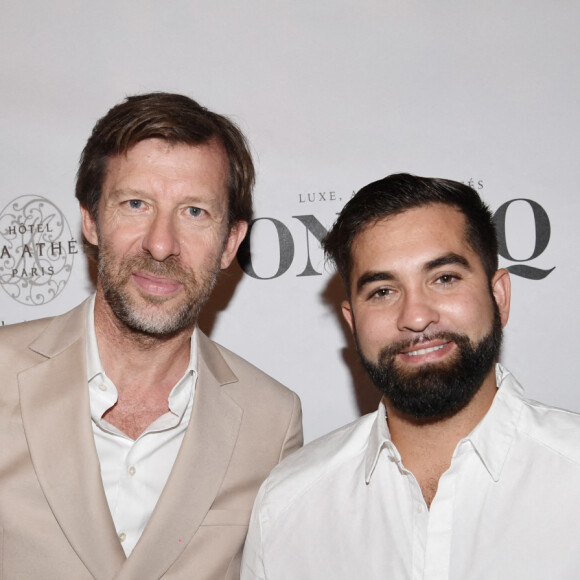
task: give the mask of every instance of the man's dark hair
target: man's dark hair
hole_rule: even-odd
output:
[[[331,230],[324,239],[322,243],[326,256],[334,262],[350,296],[350,276],[352,269],[352,247],[355,237],[367,227],[381,220],[415,208],[436,204],[450,205],[460,211],[466,217],[466,241],[480,258],[487,276],[490,281],[498,268],[498,247],[496,230],[491,211],[475,190],[461,183],[449,180],[419,177],[408,174],[394,174],[363,187],[344,207]]]
[[[108,158],[126,153],[139,142],[151,138],[158,138],[173,144],[182,144],[196,146],[207,144],[214,140],[222,145],[227,155],[229,166],[228,193],[228,222],[230,226],[237,221],[251,221],[253,213],[252,193],[255,177],[255,172],[248,144],[240,129],[230,120],[203,107],[188,97],[177,94],[158,92],[127,97],[125,101],[113,107],[96,124],[80,158],[75,194],[81,205],[88,210],[93,219],[97,219],[98,207],[106,172]],[[94,248],[88,248],[90,254],[95,258]]]

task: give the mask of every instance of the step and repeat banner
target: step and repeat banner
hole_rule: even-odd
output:
[[[501,265],[512,273],[512,310],[502,360],[523,384],[530,397],[580,412],[577,347],[580,322],[577,294],[580,283],[578,263],[580,206],[578,165],[580,125],[579,3],[562,0],[459,1],[319,0],[308,2],[149,0],[92,3],[72,0],[19,2],[4,1],[0,26],[1,97],[0,126],[0,325],[63,313],[92,293],[94,276],[81,249],[79,211],[73,192],[78,158],[95,121],[127,95],[158,90],[185,93],[209,108],[232,117],[249,137],[257,164],[256,211],[248,242],[249,253],[224,274],[199,323],[214,339],[243,356],[297,392],[303,401],[305,436],[308,441],[375,408],[379,397],[360,369],[349,333],[337,314],[344,294],[337,276],[325,265],[320,241],[349,197],[363,185],[397,171],[455,179],[472,185],[492,207],[498,224]]]

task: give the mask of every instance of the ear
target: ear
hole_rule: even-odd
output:
[[[86,207],[81,206],[80,208],[82,220],[82,232],[85,238],[93,245],[98,246],[98,242],[97,227],[96,222],[93,218]]]
[[[349,301],[346,300],[341,303],[342,314],[350,329],[354,335],[354,314],[352,310],[352,307]]]
[[[511,292],[511,281],[508,271],[504,269],[500,269],[494,275],[491,282],[492,292],[500,313],[501,322],[503,327],[505,327],[508,321],[510,308]]]
[[[236,221],[230,228],[221,258],[220,267],[223,270],[230,266],[234,258],[241,243],[245,237],[248,229],[248,222],[244,221]]]

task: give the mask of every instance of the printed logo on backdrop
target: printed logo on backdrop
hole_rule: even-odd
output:
[[[540,280],[546,277],[554,270],[555,266],[545,269],[527,263],[538,259],[547,248],[550,240],[551,232],[550,220],[546,211],[540,204],[533,200],[525,198],[511,199],[504,203],[495,211],[494,216],[498,237],[498,251],[500,256],[511,262],[518,262],[505,267],[511,274],[532,280]],[[518,219],[530,222],[533,228],[533,234],[530,238],[528,257],[515,257],[508,247],[507,240],[510,226]],[[512,217],[508,217],[508,209]],[[531,217],[529,211],[531,208]]]
[[[5,292],[16,301],[22,304],[37,306],[48,303],[61,293],[69,280],[75,256],[78,252],[78,245],[72,234],[68,223],[60,209],[51,201],[40,196],[26,195],[13,200],[0,212],[0,284]]]
[[[245,273],[253,278],[261,280],[271,280],[288,273],[293,265],[297,270],[296,277],[320,276],[323,272],[312,265],[321,262],[322,253],[320,243],[332,225],[323,223],[313,212],[290,216],[284,220],[272,217],[258,217],[251,222],[248,233],[238,252],[238,260]],[[551,229],[549,217],[545,209],[536,201],[525,198],[517,198],[506,201],[495,211],[494,216],[498,237],[498,254],[510,263],[506,268],[511,274],[531,280],[540,280],[545,278],[554,270],[555,266],[547,268],[540,267],[540,258],[550,243]],[[300,207],[315,210],[333,204],[337,206],[337,214],[346,201],[357,192],[343,194],[332,190],[307,192],[297,194],[297,200]],[[269,249],[273,247],[278,249],[272,255],[272,263],[268,265],[269,273],[263,272],[254,266],[256,250],[252,245],[252,237],[256,231],[255,226],[261,229],[260,242]],[[303,255],[296,256],[295,236],[306,236]],[[480,192],[484,187],[484,180],[471,178],[464,183]],[[268,230],[267,239],[264,238],[264,230]],[[517,245],[517,249],[512,249],[512,245]],[[523,228],[525,235],[520,232]]]

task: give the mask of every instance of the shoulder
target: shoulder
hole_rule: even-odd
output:
[[[0,340],[2,344],[0,351],[0,364],[3,368],[18,371],[29,357],[33,361],[45,358],[55,351],[54,343],[65,346],[78,337],[84,327],[84,310],[85,302],[73,309],[60,315],[0,327]]]
[[[12,408],[18,398],[18,385],[17,378],[20,373],[45,361],[46,357],[33,350],[30,346],[43,335],[52,322],[53,318],[45,318],[6,326],[0,328],[0,407]]]
[[[31,341],[44,332],[49,326],[54,325],[60,329],[60,324],[67,324],[69,321],[77,323],[79,319],[84,323],[84,314],[88,299],[72,309],[61,314],[8,325],[0,327],[0,337],[4,340],[13,340],[21,342]]]
[[[211,342],[216,348],[227,363],[232,369],[237,374],[263,380],[270,383],[271,382],[280,385],[280,383],[260,369],[245,359],[218,343],[213,341]]]
[[[276,440],[281,444],[275,460],[262,475],[260,482],[264,480],[270,469],[284,457],[302,446],[302,416],[300,399],[296,394],[246,360],[220,345],[212,341],[200,331],[198,337],[198,385],[200,389],[206,390],[219,387],[221,394],[229,398],[243,413],[242,427],[239,442],[247,441],[237,447],[246,449],[249,455],[247,461],[255,462],[260,455],[271,453],[276,447]]]
[[[5,346],[9,346],[12,341],[28,343],[41,333],[50,323],[54,317],[48,317],[31,321],[23,322],[0,327],[0,337],[3,341],[7,341]]]
[[[220,344],[213,341],[200,331],[199,336],[199,342],[201,357],[221,383],[234,383],[242,389],[244,396],[254,396],[258,398],[267,406],[272,400],[285,401],[294,405],[298,399],[297,395],[278,381],[248,361]]]
[[[53,320],[53,317],[41,319],[0,327],[0,340],[2,347],[0,350],[0,364],[14,364],[15,358],[20,356],[27,351],[30,344],[39,336],[43,333]]]
[[[263,485],[260,494],[262,501],[271,505],[276,505],[280,508],[289,507],[313,489],[323,485],[330,480],[335,481],[337,473],[345,469],[351,474],[356,470],[355,466],[364,461],[364,456],[368,443],[371,430],[377,416],[377,411],[364,416],[308,444],[288,457],[273,470]]]
[[[547,449],[564,457],[580,466],[580,414],[571,411],[549,406],[533,400],[525,399],[519,424],[521,433]]]
[[[526,398],[524,394],[524,389],[510,371],[501,365],[497,365],[496,372],[497,381],[500,386],[499,396],[510,416],[514,413],[513,419],[517,435],[521,441],[526,441],[535,447],[536,451],[543,451],[554,456],[558,456],[567,461],[580,465],[580,414],[551,406]],[[503,419],[508,421],[508,414]]]

